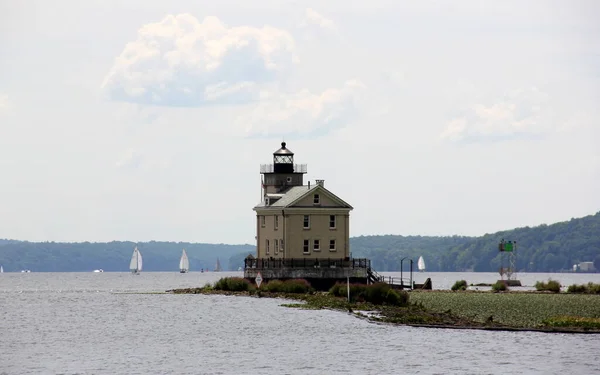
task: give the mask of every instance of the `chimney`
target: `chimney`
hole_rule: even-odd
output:
[[[316,184],[324,187],[324,180],[316,180]]]

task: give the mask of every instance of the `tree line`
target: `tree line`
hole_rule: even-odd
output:
[[[600,212],[593,215],[553,224],[519,228],[476,237],[460,236],[415,236],[385,235],[352,237],[349,242],[353,258],[370,258],[374,269],[378,271],[399,271],[402,258],[406,271],[412,259],[414,270],[419,256],[424,256],[428,271],[452,272],[457,271],[497,272],[506,260],[507,254],[499,252],[498,245],[502,239],[517,242],[516,267],[518,272],[557,272],[571,270],[573,265],[585,261],[594,262],[596,269],[600,271]],[[236,270],[243,265],[244,258],[249,254],[255,254],[255,245],[238,245],[151,241],[138,243],[123,241],[116,241],[105,243],[89,243],[30,242],[0,239],[0,263],[6,271],[17,271],[29,269],[35,272],[83,272],[101,268],[105,271],[128,271],[129,261],[134,247],[138,246],[144,256],[144,271],[177,271],[181,250],[185,248],[189,258],[191,271],[214,270],[218,257],[224,270]]]

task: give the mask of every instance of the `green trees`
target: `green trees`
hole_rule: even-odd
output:
[[[399,236],[364,236],[351,238],[350,247],[354,257],[370,257],[375,269],[383,271],[396,271],[400,269],[400,259],[407,257],[416,261],[420,255],[424,256],[427,266],[427,271],[466,271],[497,272],[501,263],[501,255],[498,251],[498,244],[502,238],[517,241],[517,272],[554,272],[572,269],[573,264],[585,261],[594,261],[600,271],[600,212],[593,215],[549,225],[543,224],[539,226],[519,228],[476,237],[463,237],[457,236],[445,237]],[[404,262],[405,271],[409,270],[407,258]]]
[[[501,255],[498,251],[498,244],[502,238],[517,241],[517,272],[554,272],[572,269],[573,264],[585,261],[594,262],[596,269],[600,271],[600,212],[593,215],[549,225],[519,228],[476,237],[454,236],[439,237],[431,236],[406,236],[394,235],[354,237],[350,239],[350,250],[354,258],[370,258],[376,271],[399,271],[401,259],[407,257],[404,261],[404,272],[409,270],[410,258],[414,261],[412,270],[416,271],[416,260],[422,255],[427,265],[427,272],[462,271],[497,272],[501,264]],[[89,271],[100,268],[106,271],[126,271],[135,242],[83,243],[26,242],[0,239],[0,262],[6,271],[19,271],[26,268],[35,271]],[[212,270],[218,256],[226,270],[236,270],[243,265],[243,259],[250,253],[255,255],[255,245],[198,244],[153,241],[137,244],[144,256],[144,269],[148,271],[168,271],[177,269],[181,249],[186,248],[193,272],[202,268]]]

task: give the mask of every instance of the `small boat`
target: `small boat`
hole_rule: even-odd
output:
[[[130,267],[129,267],[132,274],[139,275],[142,269],[142,257],[141,253],[136,246],[134,249],[130,263]]]
[[[97,269],[92,272],[96,273],[100,273],[104,272],[103,269]]]
[[[185,273],[189,272],[189,260],[186,253],[185,249],[183,249],[179,264],[180,272],[181,273]]]
[[[222,270],[221,265],[218,257],[216,263],[216,264],[214,272],[221,272]]]
[[[3,266],[0,265],[0,273],[4,273]]]
[[[419,272],[424,272],[426,268],[425,263],[423,256],[420,256],[418,260],[417,265]]]

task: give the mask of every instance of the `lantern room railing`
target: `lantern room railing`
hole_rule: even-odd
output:
[[[260,173],[275,173],[275,165],[273,164],[264,164],[260,165]],[[296,173],[307,173],[307,164],[294,164],[293,167],[293,172]]]

